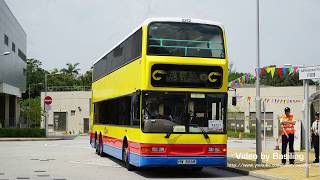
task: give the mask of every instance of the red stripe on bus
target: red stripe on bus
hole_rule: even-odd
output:
[[[132,141],[128,141],[129,151],[136,154],[146,156],[225,156],[226,154],[227,148],[226,144],[149,144],[136,142]],[[117,148],[122,149],[123,144],[123,140],[121,139],[108,136],[102,136],[103,144],[106,144]],[[152,151],[152,148],[157,150],[157,149],[165,150],[161,152],[158,152]],[[92,137],[94,140],[94,133],[91,133],[90,139]],[[215,151],[209,152],[209,148],[212,150],[217,150]],[[99,139],[99,133],[98,135],[97,139],[98,137]]]

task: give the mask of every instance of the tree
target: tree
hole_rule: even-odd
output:
[[[87,86],[91,87],[92,81],[92,69],[87,71],[86,72],[78,77],[78,82],[79,84],[77,85],[82,86]]]
[[[61,69],[61,72],[72,76],[75,78],[78,76],[80,69],[76,67],[81,63],[70,64],[72,63],[68,63],[66,64],[67,68],[65,68]]]
[[[41,100],[39,96],[38,97],[30,99],[26,99],[21,102],[21,117],[26,121],[27,125],[27,127],[32,127],[32,128],[36,127],[40,127],[41,119],[41,117],[43,113],[43,111],[41,107]]]
[[[25,99],[28,98],[29,90],[28,88],[30,84],[31,85],[30,88],[31,92],[30,90],[31,97],[34,97],[40,95],[40,92],[44,89],[44,85],[37,85],[35,84],[44,83],[44,78],[45,74],[47,71],[42,68],[42,62],[39,60],[35,59],[31,58],[33,59],[27,59],[27,67],[26,71],[27,81],[27,90],[25,94],[23,94],[23,98]]]

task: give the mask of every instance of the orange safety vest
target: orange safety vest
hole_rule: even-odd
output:
[[[285,131],[288,134],[293,134],[295,133],[294,126],[293,124],[285,123],[283,124],[282,125],[282,135],[285,135]],[[280,122],[292,122],[294,121],[294,117],[291,113],[288,118],[285,114],[283,115],[282,115],[280,120],[282,121]]]

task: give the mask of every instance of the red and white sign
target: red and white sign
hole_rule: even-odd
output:
[[[52,97],[51,96],[47,96],[44,98],[44,102],[46,105],[50,105],[52,102]]]

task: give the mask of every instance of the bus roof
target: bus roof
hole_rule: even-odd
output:
[[[203,24],[214,25],[218,26],[224,30],[224,28],[222,24],[220,22],[214,21],[205,20],[188,18],[164,17],[166,18],[148,18],[124,38],[114,46],[111,48],[99,58],[93,63],[93,66],[101,59],[115,48],[120,45],[120,44],[134,33],[143,26],[146,25],[150,24],[152,22],[181,22],[194,23]]]

